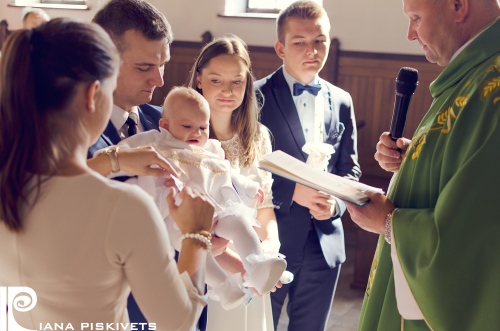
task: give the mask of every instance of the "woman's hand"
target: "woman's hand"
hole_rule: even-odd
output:
[[[159,154],[153,147],[149,146],[134,148],[127,148],[119,149],[117,156],[120,169],[129,174],[140,176],[154,176],[167,178],[171,178],[171,175],[178,176],[178,175],[166,159]],[[90,168],[104,176],[109,175],[112,171],[110,159],[104,153],[87,160],[87,164]]]
[[[178,176],[178,175],[165,158],[158,153],[152,146],[146,146],[137,148],[121,149],[118,152],[118,159],[121,170],[134,175],[143,176],[152,176],[170,178],[171,175]]]
[[[214,206],[208,201],[204,195],[188,187],[186,187],[180,192],[182,201],[180,205],[176,206],[174,202],[174,189],[170,188],[170,193],[166,198],[170,215],[179,228],[182,234],[189,233],[198,233],[202,231],[206,231],[211,232],[213,222],[214,210]]]
[[[262,204],[264,200],[264,193],[262,189],[260,188],[259,188],[254,198],[255,199],[257,200],[259,206],[262,205]]]

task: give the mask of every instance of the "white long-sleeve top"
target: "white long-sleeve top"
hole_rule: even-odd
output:
[[[27,286],[35,290],[38,300],[36,306],[28,312],[15,314],[17,322],[24,327],[37,330],[42,325],[58,323],[71,324],[76,331],[81,329],[81,323],[128,323],[127,298],[132,288],[135,298],[149,322],[155,324],[157,330],[190,330],[198,319],[205,304],[205,297],[200,295],[187,274],[179,275],[165,225],[155,204],[149,196],[137,187],[106,179],[94,173],[69,177],[53,177],[43,184],[37,203],[24,216],[24,228],[22,232],[12,232],[0,221],[0,287]]]

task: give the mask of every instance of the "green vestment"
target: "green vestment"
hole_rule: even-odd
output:
[[[425,319],[417,321],[403,320],[397,310],[390,247],[381,235],[376,251],[365,296],[358,331],[424,330],[447,331],[500,331],[500,20],[498,20],[461,51],[429,87],[434,101],[415,133],[402,165],[387,196],[399,207],[393,218],[393,237],[405,278]]]

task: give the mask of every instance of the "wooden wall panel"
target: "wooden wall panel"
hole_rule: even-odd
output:
[[[374,159],[375,147],[381,133],[389,130],[394,105],[395,91],[395,80],[401,67],[412,67],[419,70],[419,83],[412,100],[408,114],[405,128],[404,136],[410,138],[432,102],[432,98],[429,91],[429,85],[437,76],[441,69],[436,65],[428,63],[424,58],[409,56],[408,57],[374,54],[347,53],[340,52],[339,60],[337,85],[350,93],[353,99],[357,122],[365,125],[358,130],[358,145],[360,162],[364,176],[378,177],[388,179],[392,175],[382,170]]]

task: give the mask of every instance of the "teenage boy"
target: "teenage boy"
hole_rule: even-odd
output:
[[[290,5],[279,14],[277,21],[278,40],[275,44],[276,53],[283,61],[283,66],[269,76],[255,83],[257,94],[264,102],[261,115],[261,122],[270,129],[274,138],[273,150],[281,150],[305,162],[308,156],[301,150],[305,143],[327,143],[332,145],[334,150],[328,164],[327,172],[357,180],[361,174],[358,162],[355,121],[351,97],[348,93],[322,79],[318,75],[327,58],[330,44],[330,23],[326,11],[314,1],[298,1]],[[345,260],[345,253],[343,229],[340,217],[345,210],[345,204],[341,201],[304,186],[280,177],[274,177],[273,192],[281,244],[281,251],[286,257],[289,269],[295,276],[294,281],[271,294],[274,323],[276,329],[285,297],[289,298],[287,309],[289,318],[288,330],[324,330],[331,308],[341,265]]]

